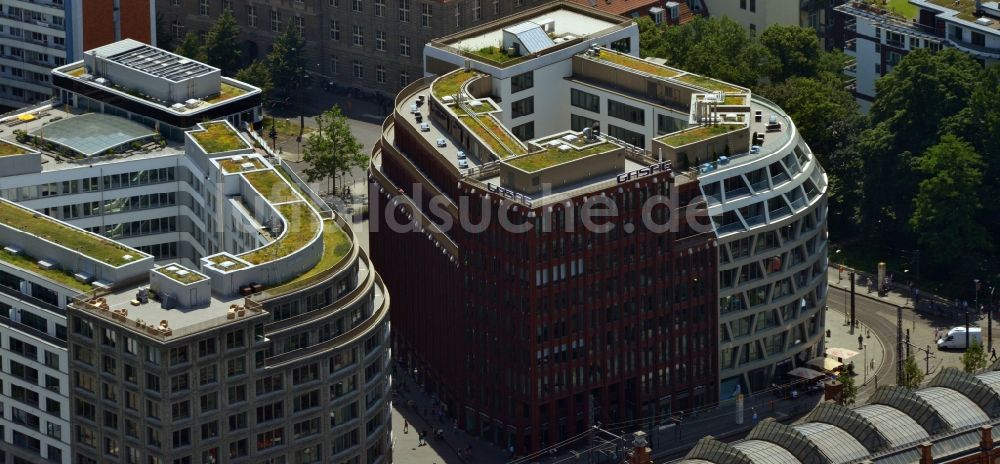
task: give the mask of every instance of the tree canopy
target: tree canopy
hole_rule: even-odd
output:
[[[324,180],[333,180],[333,190],[337,191],[337,177],[342,174],[347,173],[354,167],[366,167],[369,157],[362,152],[363,147],[352,134],[346,118],[337,106],[316,117],[317,131],[312,133],[305,139],[303,159],[308,165],[304,172],[309,182],[314,182]]]
[[[202,43],[200,37],[193,31],[187,33],[181,40],[174,51],[177,54],[193,60],[201,61],[205,61],[203,53]]]
[[[262,90],[263,97],[266,101],[270,96],[272,85],[270,75],[265,63],[259,60],[254,60],[247,66],[236,73],[235,79],[254,85]]]
[[[237,72],[242,64],[242,53],[239,40],[240,29],[230,9],[226,8],[222,12],[211,29],[206,34],[203,52],[207,63],[220,69],[225,76],[230,76]]]
[[[919,388],[923,381],[925,376],[924,372],[920,368],[913,356],[908,356],[904,362],[904,386],[910,389],[915,389]]]
[[[266,59],[266,63],[274,93],[286,98],[295,94],[296,89],[303,85],[306,78],[306,60],[304,52],[305,42],[295,27],[289,25],[281,35],[276,38]]]
[[[783,25],[773,25],[765,30],[760,37],[760,41],[763,45],[777,60],[780,65],[780,69],[775,69],[772,77],[777,81],[782,81],[793,76],[812,77],[816,75],[819,70],[821,50],[818,38],[814,30],[797,26]]]

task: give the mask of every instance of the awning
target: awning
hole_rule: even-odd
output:
[[[26,122],[31,121],[36,119],[34,115],[30,114],[22,114],[18,116],[18,119]]]
[[[832,359],[823,357],[817,357],[807,362],[808,365],[812,365],[825,371],[833,371],[843,366],[843,364]]]
[[[802,378],[807,380],[811,380],[825,376],[825,374],[818,372],[814,370],[802,367],[798,367],[788,372],[789,375]]]
[[[845,360],[855,356],[859,353],[850,349],[832,347],[826,349],[826,354],[833,358],[839,358]]]

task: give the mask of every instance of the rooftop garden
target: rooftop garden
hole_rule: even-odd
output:
[[[218,121],[217,123],[203,124],[204,131],[192,132],[192,136],[207,153],[215,153],[226,152],[241,149],[248,148],[247,144],[226,124]]]
[[[200,274],[185,268],[175,265],[169,265],[167,266],[156,269],[159,273],[173,280],[182,284],[190,284],[204,280],[207,278]]]
[[[63,224],[39,213],[34,213],[6,202],[0,202],[0,222],[18,230],[32,234],[110,265],[117,266],[126,264],[140,257],[136,251],[112,241]],[[126,259],[124,255],[131,255],[133,259]]]
[[[304,283],[314,276],[319,275],[332,269],[351,251],[351,243],[346,233],[337,225],[335,221],[330,220],[324,222],[323,241],[324,246],[323,250],[323,254],[319,262],[311,269],[279,287],[287,291],[297,288],[297,284]]]
[[[265,166],[258,158],[250,158],[249,160],[243,159],[223,159],[219,160],[220,167],[227,173],[231,174],[241,172],[244,170],[242,166],[246,163],[250,163],[254,165],[254,169],[263,169]]]
[[[247,90],[222,82],[219,94],[213,97],[204,99],[206,103],[211,104],[219,103],[242,95],[248,92]]]
[[[487,100],[478,100],[481,104],[477,106],[468,105],[474,112],[474,114],[482,114],[492,112],[498,110]],[[464,108],[456,104],[452,106],[454,112],[459,115],[471,115]]]
[[[560,151],[557,146],[548,148],[543,151],[525,156],[509,161],[509,164],[513,166],[528,172],[532,172],[540,170],[595,154],[607,152],[619,148],[618,145],[608,142],[604,142],[588,148],[580,149],[574,149],[566,151]]]
[[[696,127],[672,134],[663,137],[660,141],[669,146],[674,147],[679,147],[707,139],[734,131],[743,127],[742,125],[730,124],[719,124],[715,125],[705,125]]]
[[[84,66],[80,66],[71,70],[66,73],[67,74],[73,77],[80,77],[86,74],[86,69]]]
[[[693,85],[705,89],[712,91],[735,92],[745,92],[743,89],[703,76],[692,74],[687,74],[674,78],[678,81]]]
[[[439,98],[454,95],[460,92],[463,84],[478,74],[476,72],[463,70],[446,75],[436,80],[433,85],[432,90],[434,95]]]
[[[38,265],[37,259],[23,254],[16,255],[0,250],[0,261],[6,262],[14,267],[26,270],[34,273],[57,283],[76,290],[82,293],[91,291],[95,288],[91,285],[80,281],[66,271],[45,269]]]
[[[489,115],[482,115],[480,116],[462,116],[458,119],[464,124],[484,142],[489,145],[490,149],[501,158],[519,155],[527,152],[523,147],[496,119]],[[477,120],[483,124],[477,124],[473,119]]]
[[[275,260],[289,255],[302,248],[315,237],[319,227],[319,222],[311,208],[304,201],[276,206],[278,211],[284,219],[285,229],[281,238],[263,247],[240,256],[245,260],[255,265]]]
[[[22,148],[7,142],[0,141],[0,157],[14,155],[22,154],[26,153],[26,150]]]
[[[723,105],[744,105],[746,100],[743,96],[732,95],[728,95],[724,97]]]
[[[301,199],[294,194],[293,190],[283,178],[272,170],[250,172],[243,175],[255,189],[269,201],[273,203],[282,203]]]
[[[519,57],[515,55],[510,55],[504,48],[497,46],[489,46],[474,50],[465,50],[464,52],[470,56],[499,64],[503,64]]]
[[[597,59],[615,64],[649,74],[665,78],[673,78],[680,74],[678,71],[637,58],[630,55],[614,53],[603,49]]]
[[[974,21],[978,18],[975,16],[976,8],[976,0],[962,0],[956,4],[956,0],[929,0],[929,2],[939,6],[945,7],[952,10],[958,11],[958,18],[970,21]],[[897,2],[890,2],[890,6],[894,3],[908,3],[906,2],[895,1]],[[911,5],[914,9],[918,9],[915,5]],[[916,11],[913,16],[913,18],[917,16]]]
[[[238,270],[247,267],[246,265],[238,261],[233,260],[232,257],[225,255],[219,255],[207,258],[207,260],[213,264],[218,269],[227,271],[232,270]],[[226,262],[230,262],[233,264],[228,267],[222,267],[221,265]]]

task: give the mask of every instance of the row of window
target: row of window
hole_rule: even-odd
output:
[[[176,181],[176,170],[173,166],[167,168],[151,169],[119,174],[106,175],[102,177],[92,177],[75,180],[42,184],[17,188],[12,188],[0,190],[0,197],[15,202],[20,202],[55,196],[134,187]]]
[[[365,79],[366,74],[363,60],[352,60],[352,77],[356,79]],[[385,67],[379,64],[375,66],[375,79],[376,83],[383,84],[387,83],[387,76]],[[340,71],[340,60],[338,56],[332,55],[330,56],[331,75],[339,75]],[[410,83],[410,73],[407,71],[401,71],[399,75],[399,88],[404,87]]]

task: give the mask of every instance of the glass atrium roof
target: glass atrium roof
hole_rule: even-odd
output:
[[[89,113],[50,123],[34,131],[32,135],[68,148],[87,157],[95,156],[109,150],[136,140],[152,137],[155,133],[151,128],[125,118],[99,113]]]

